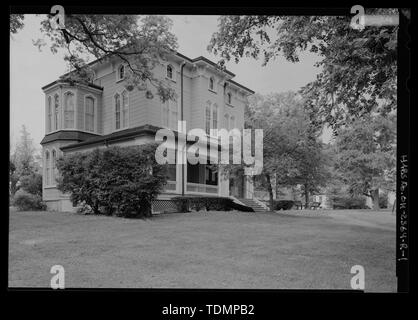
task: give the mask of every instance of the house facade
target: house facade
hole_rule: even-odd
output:
[[[187,131],[193,128],[203,128],[208,134],[210,129],[244,129],[244,110],[253,91],[234,81],[235,74],[227,70],[218,70],[215,63],[203,57],[191,59],[177,52],[154,68],[154,76],[158,77],[171,86],[179,98],[183,87],[183,112],[182,116],[180,98],[162,103],[154,88],[149,88],[150,92],[142,91],[137,89],[127,90],[124,83],[126,66],[115,58],[100,62],[94,62],[90,66],[94,71],[94,77],[88,85],[57,80],[41,88],[45,95],[45,135],[41,143],[43,151],[43,198],[49,210],[70,211],[74,210],[67,194],[63,194],[57,189],[56,180],[58,173],[55,162],[61,155],[114,146],[125,146],[138,145],[155,141],[155,133],[161,128],[167,128],[178,131],[178,120],[186,121]],[[167,186],[155,204],[155,210],[167,208],[171,198],[182,194],[193,195],[231,196],[238,198],[252,198],[252,184],[249,178],[229,180],[207,165],[171,164]],[[180,66],[184,65],[182,75]],[[181,75],[184,79],[181,87]]]

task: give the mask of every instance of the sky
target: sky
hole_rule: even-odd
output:
[[[10,38],[10,137],[12,146],[18,141],[22,125],[26,125],[37,148],[45,133],[44,102],[44,94],[40,88],[56,80],[68,70],[61,53],[53,54],[47,47],[40,51],[33,45],[32,40],[44,37],[39,30],[42,16],[26,15],[24,21],[24,28]],[[262,67],[262,61],[248,58],[244,58],[237,64],[232,61],[226,64],[227,69],[237,76],[233,79],[258,93],[265,94],[276,92],[295,91],[315,79],[320,70],[313,65],[320,59],[317,55],[310,53],[305,53],[300,56],[300,63],[291,63],[280,57],[269,62],[267,66]],[[173,21],[172,32],[178,37],[178,51],[190,58],[204,56],[213,61],[218,61],[217,57],[207,51],[207,46],[213,33],[217,31],[218,21],[218,16],[210,15],[205,16],[189,15],[175,15],[169,16]]]

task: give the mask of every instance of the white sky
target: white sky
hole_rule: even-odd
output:
[[[44,96],[41,87],[53,81],[66,72],[67,66],[63,59],[61,54],[52,54],[49,48],[44,48],[41,53],[31,42],[43,36],[39,30],[42,16],[26,15],[24,21],[25,27],[10,39],[10,131],[11,145],[19,139],[21,126],[25,124],[37,147],[44,136]],[[265,94],[273,92],[295,91],[309,82],[314,80],[319,70],[312,65],[320,58],[312,53],[301,54],[300,62],[294,64],[281,58],[269,62],[264,68],[261,60],[248,59],[244,58],[237,64],[230,62],[225,66],[236,75],[234,80],[259,93]],[[174,23],[172,31],[178,38],[179,52],[191,58],[199,56],[204,56],[216,62],[217,58],[206,50],[208,44],[212,34],[217,30],[218,16],[174,15],[170,17]]]

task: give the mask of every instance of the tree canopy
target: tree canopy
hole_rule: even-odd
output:
[[[394,151],[396,143],[396,115],[389,115],[388,117],[378,116],[379,117],[366,116],[356,120],[350,126],[340,129],[336,139],[337,157],[336,164],[336,168],[341,174],[350,191],[353,195],[362,194],[372,198],[375,209],[378,209],[378,190],[395,191],[396,165],[396,154]]]
[[[316,80],[302,88],[302,93],[317,123],[327,123],[334,128],[341,126],[347,121],[371,112],[376,112],[384,115],[396,109],[397,35],[398,26],[386,26],[380,27],[368,26],[362,31],[350,28],[350,17],[336,16],[220,16],[219,21],[219,30],[214,34],[207,49],[220,56],[220,65],[233,58],[237,62],[243,57],[262,58],[264,66],[272,59],[280,55],[292,62],[298,62],[300,52],[309,51],[317,54],[323,59],[315,65],[321,68]],[[396,10],[387,10],[382,12],[397,14]],[[376,13],[380,10],[373,10],[365,13]]]
[[[124,85],[129,90],[150,90],[150,86],[155,88],[157,93],[163,101],[175,98],[175,91],[164,81],[154,76],[153,70],[155,66],[165,60],[168,54],[176,53],[177,47],[177,38],[170,30],[173,22],[168,17],[157,15],[152,15],[141,17],[134,15],[99,15],[65,14],[65,29],[54,29],[48,15],[42,20],[40,29],[44,37],[33,42],[40,50],[47,45],[54,54],[60,51],[64,53],[64,58],[69,64],[71,72],[62,77],[67,80],[85,83],[90,81],[92,76],[91,61],[96,60],[101,61],[114,58],[118,59],[126,65]],[[11,34],[17,33],[23,26],[24,15],[11,15],[10,22],[10,28]]]

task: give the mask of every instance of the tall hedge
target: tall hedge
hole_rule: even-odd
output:
[[[166,182],[166,167],[156,163],[155,154],[156,144],[146,144],[146,145],[127,147],[111,147],[104,149],[96,149],[90,152],[70,154],[58,159],[57,165],[60,175],[58,189],[65,193],[70,193],[73,205],[83,205],[96,214],[114,214],[127,217],[140,216],[151,216],[151,203],[161,191]]]

